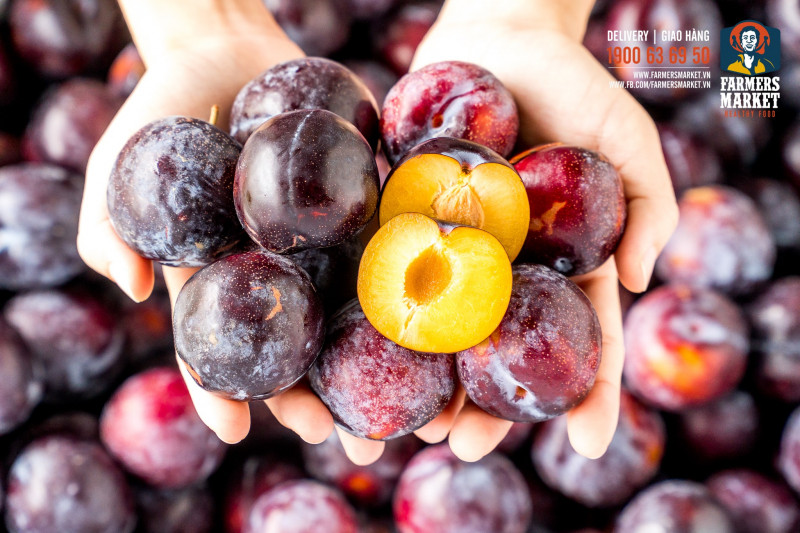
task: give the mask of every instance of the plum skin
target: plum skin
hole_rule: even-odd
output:
[[[289,388],[305,375],[322,347],[324,336],[324,309],[308,274],[287,258],[267,252],[247,252],[226,257],[199,271],[184,285],[176,301],[174,313],[174,333],[176,350],[192,376],[201,387],[223,397],[242,401],[269,398]]]
[[[323,109],[333,112],[353,124],[369,143],[374,152],[378,149],[379,129],[378,107],[374,97],[365,83],[346,67],[332,60],[316,57],[310,57],[288,61],[274,66],[249,82],[239,91],[231,109],[231,136],[243,145],[251,134],[267,120],[278,114],[303,109]]]
[[[234,193],[236,211],[243,226],[252,239],[265,249],[278,253],[293,253],[309,248],[335,246],[359,233],[377,211],[380,184],[375,157],[365,139],[351,123],[329,111],[315,109],[294,111],[277,115],[260,126],[247,140],[236,167]]]
[[[621,179],[613,165],[602,154],[578,147],[553,143],[528,150],[510,159],[525,185],[530,205],[531,221],[528,235],[519,257],[520,261],[544,264],[566,276],[580,275],[598,268],[613,254],[623,235],[627,218],[627,211]]]
[[[580,403],[592,388],[601,357],[602,337],[598,318],[589,300],[576,285],[560,274],[542,265],[521,264],[513,267],[513,282],[510,303],[501,324],[485,341],[472,348],[456,353],[456,363],[460,380],[470,398],[481,408],[495,416],[518,422],[539,422],[562,414]]]
[[[236,165],[240,152],[240,145],[226,134],[209,123],[193,118],[175,116],[154,121],[143,127],[128,140],[118,156],[108,184],[107,197],[110,220],[117,235],[142,257],[158,261],[165,265],[191,267],[203,266],[236,249],[237,245],[246,242],[246,236],[237,219],[232,194]]]
[[[381,120],[381,132],[386,155],[390,162],[395,162],[410,149],[421,142],[436,137],[455,137],[482,144],[505,157],[509,155],[516,141],[519,125],[516,104],[511,94],[492,73],[474,64],[455,61],[447,61],[431,64],[406,75],[389,91],[384,102]]]
[[[309,373],[311,387],[330,410],[337,424],[353,435],[374,440],[396,438],[412,432],[436,417],[445,407],[454,393],[456,375],[453,355],[415,352],[396,344],[379,333],[367,320],[358,302],[355,298],[337,312],[329,321],[325,346]]]

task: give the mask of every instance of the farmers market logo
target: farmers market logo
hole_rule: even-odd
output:
[[[738,74],[739,76],[721,76],[721,108],[726,110],[725,116],[754,116],[757,108],[759,117],[774,117],[780,96],[780,78],[776,76],[758,76],[780,69],[780,31],[752,20],[745,20],[734,26],[722,29],[720,35],[720,66],[722,70]]]

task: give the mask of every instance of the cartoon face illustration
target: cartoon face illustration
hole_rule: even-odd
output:
[[[753,28],[745,28],[742,32],[740,38],[742,47],[745,52],[752,53],[755,49],[758,43],[758,35],[757,31]]]

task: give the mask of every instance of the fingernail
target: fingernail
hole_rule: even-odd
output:
[[[641,262],[643,285],[641,288],[642,292],[646,290],[650,282],[656,260],[658,255],[655,247],[650,247],[643,256]]]
[[[130,271],[127,265],[122,262],[112,262],[109,266],[109,274],[111,278],[128,297],[136,303],[140,303],[142,301],[134,297],[131,285],[130,275]]]

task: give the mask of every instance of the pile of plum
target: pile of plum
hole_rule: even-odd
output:
[[[310,57],[275,66],[243,87],[233,106],[229,132],[197,117],[165,117],[142,128],[123,148],[109,180],[108,201],[114,231],[139,254],[169,266],[203,267],[184,286],[172,311],[161,275],[149,300],[136,305],[82,264],[75,245],[84,174],[90,151],[144,70],[114,0],[0,0],[0,530],[15,533],[64,532],[487,532],[517,533],[635,531],[793,532],[800,529],[800,185],[800,27],[800,7],[791,0],[715,2],[710,0],[598,1],[585,43],[605,63],[605,30],[720,27],[750,18],[782,29],[782,104],[776,119],[723,118],[716,91],[636,93],[656,122],[680,207],[680,225],[658,260],[651,289],[641,296],[622,291],[626,356],[618,429],[606,455],[593,461],[575,453],[568,442],[565,414],[590,392],[601,357],[601,330],[591,302],[568,277],[592,271],[612,255],[626,224],[621,178],[602,154],[566,145],[521,146],[515,100],[491,73],[468,63],[438,63],[406,75],[415,47],[437,16],[441,2],[392,0],[264,0],[282,26]],[[383,457],[367,467],[351,464],[335,434],[319,445],[305,444],[276,421],[260,400],[279,393],[306,379],[343,429],[360,437],[387,441]],[[461,462],[445,444],[426,445],[411,433],[443,411],[460,383],[476,406],[515,423],[497,450],[475,463]],[[252,431],[242,443],[226,446],[200,421],[177,365],[181,364],[204,390],[251,404]]]

